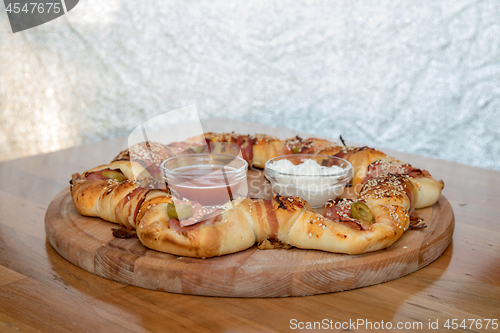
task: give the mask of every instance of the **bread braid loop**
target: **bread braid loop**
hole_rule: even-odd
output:
[[[291,246],[304,249],[312,249],[345,254],[360,254],[386,248],[398,240],[409,227],[411,211],[432,205],[440,198],[443,181],[437,181],[425,170],[417,169],[375,149],[367,147],[345,147],[322,139],[297,137],[285,140],[266,135],[241,135],[233,133],[205,133],[206,142],[229,142],[240,146],[244,159],[255,167],[262,168],[267,160],[284,154],[307,153],[335,156],[345,159],[353,165],[355,174],[351,184],[354,194],[351,199],[343,198],[328,203],[323,214],[315,213],[306,201],[300,198],[274,195],[272,199],[257,199],[245,198],[234,200],[214,209],[198,221],[187,223],[183,219],[168,213],[175,201],[159,178],[159,164],[164,159],[204,140],[200,136],[182,143],[167,145],[151,142],[138,144],[119,154],[111,163],[88,170],[81,174],[74,174],[70,183],[73,202],[81,215],[98,217],[136,232],[139,239],[144,246],[159,251],[181,256],[202,257],[219,256],[245,250],[257,243],[264,245],[260,248],[286,247]],[[199,204],[185,200],[195,211]],[[189,153],[196,153],[192,148]]]

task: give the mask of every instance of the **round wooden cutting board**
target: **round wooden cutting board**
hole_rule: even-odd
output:
[[[400,240],[387,249],[362,255],[344,255],[313,250],[287,249],[260,250],[255,246],[243,252],[213,258],[203,259],[176,256],[151,250],[143,246],[137,238],[121,239],[113,237],[112,230],[118,226],[100,219],[81,216],[74,207],[68,188],[57,195],[48,207],[45,219],[46,234],[51,245],[61,256],[84,270],[115,281],[144,288],[184,294],[231,297],[276,297],[309,295],[341,291],[377,284],[398,278],[411,273],[427,265],[439,257],[451,242],[454,229],[454,215],[449,203],[443,196],[434,206],[417,211],[428,227],[424,229],[407,231]]]

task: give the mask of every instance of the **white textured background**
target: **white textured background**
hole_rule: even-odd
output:
[[[230,118],[256,122],[308,132],[335,139],[340,135],[351,142],[409,152],[500,170],[500,0],[441,1],[381,1],[250,1],[246,4],[219,0],[193,1],[154,1],[82,0],[70,13],[49,23],[20,33],[12,34],[4,6],[0,3],[0,160],[10,159],[126,135],[137,125],[162,113],[195,103],[202,119]]]

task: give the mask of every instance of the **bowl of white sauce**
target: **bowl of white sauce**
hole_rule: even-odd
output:
[[[310,204],[312,208],[319,208],[325,205],[328,200],[337,198],[343,192],[346,185],[352,178],[353,168],[349,162],[343,159],[331,156],[308,154],[294,154],[281,156],[268,160],[265,165],[265,177],[271,182],[273,193],[285,196],[297,196],[303,198]]]

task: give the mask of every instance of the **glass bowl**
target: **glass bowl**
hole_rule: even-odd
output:
[[[246,196],[248,192],[247,181],[247,177],[248,163],[240,157],[224,154],[206,154],[195,154],[179,155],[169,158],[161,163],[162,176],[173,195],[179,199],[186,199],[196,201],[204,206],[214,206],[223,204],[238,197]]]
[[[347,183],[352,179],[353,167],[348,161],[337,157],[323,155],[307,154],[295,154],[291,155],[278,156],[266,162],[265,167],[265,176],[270,182],[274,193],[286,196],[297,196],[303,198],[310,204],[312,208],[319,208],[325,205],[328,200],[337,198],[343,191]]]

